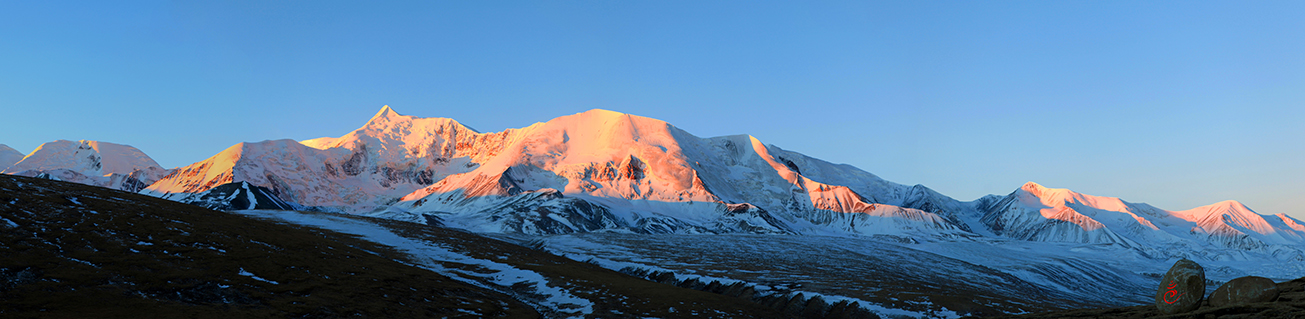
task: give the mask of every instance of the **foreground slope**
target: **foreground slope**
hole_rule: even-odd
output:
[[[474,313],[491,317],[536,317],[535,310],[500,293],[472,286],[394,261],[398,254],[393,249],[330,232],[282,225],[137,195],[40,179],[0,175],[0,236],[5,258],[0,273],[5,279],[0,287],[0,310],[6,316],[126,317],[143,315],[165,317],[236,317],[407,316],[454,316]]]
[[[131,146],[105,142],[85,140],[76,141],[58,140],[40,145],[36,150],[2,171],[1,173],[33,177],[38,176],[85,184],[135,192],[155,182],[169,172],[158,165],[154,160],[138,149]]]
[[[49,180],[0,175],[0,249],[6,257],[0,269],[0,317],[56,316],[79,317],[164,317],[504,317],[508,318],[567,317],[673,317],[684,313],[717,318],[751,317],[780,318],[779,312],[739,299],[649,282],[584,263],[459,231],[396,221],[335,214],[280,211],[243,211],[239,214],[225,213],[140,195]]]

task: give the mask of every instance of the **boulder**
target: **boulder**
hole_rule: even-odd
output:
[[[1205,277],[1203,268],[1195,262],[1187,259],[1183,259],[1176,262],[1163,277],[1155,297],[1155,303],[1158,310],[1164,314],[1176,314],[1188,312],[1197,309],[1201,304],[1205,290]]]
[[[1213,292],[1211,294],[1208,299],[1210,306],[1217,307],[1229,306],[1263,302],[1268,302],[1276,300],[1279,294],[1277,286],[1271,279],[1253,276],[1247,276],[1234,279],[1222,285]]]

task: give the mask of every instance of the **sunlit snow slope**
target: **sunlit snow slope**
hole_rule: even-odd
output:
[[[37,149],[3,171],[3,173],[33,177],[38,176],[79,183],[130,191],[136,191],[156,181],[168,173],[146,154],[131,146],[105,142],[82,140],[78,141],[58,140],[40,145]]]

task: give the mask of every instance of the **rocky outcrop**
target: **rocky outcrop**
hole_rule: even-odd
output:
[[[236,182],[219,185],[201,193],[181,193],[169,194],[163,198],[215,210],[236,210],[259,209],[290,210],[306,210],[306,207],[284,201],[277,197],[271,190],[245,182]]]

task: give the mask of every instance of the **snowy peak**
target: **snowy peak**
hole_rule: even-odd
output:
[[[175,169],[173,172],[147,187],[147,194],[158,196],[170,193],[196,193],[206,191],[223,184],[234,182],[234,173],[233,169],[244,152],[246,144],[242,142],[234,145],[205,160],[183,167]]]
[[[363,126],[338,138],[327,137],[298,142],[290,140],[277,140],[237,144],[205,160],[185,167],[149,188],[149,194],[169,198],[178,198],[200,193],[226,183],[245,182],[269,189],[272,194],[287,201],[325,209],[359,213],[390,203],[404,195],[432,184],[450,175],[469,172],[501,149],[503,135],[479,134],[451,119],[404,116],[385,106]]]
[[[15,173],[28,170],[39,170],[46,171],[58,169],[66,169],[89,176],[102,176],[110,174],[129,174],[137,170],[143,170],[151,168],[161,168],[156,162],[139,150],[131,146],[104,142],[83,140],[78,141],[59,140],[43,144],[22,160],[5,170],[5,173]]]
[[[1038,198],[1044,198],[1063,197],[1064,192],[1065,193],[1069,191],[1066,189],[1049,189],[1035,182],[1029,181],[1020,187],[1020,189]],[[1053,199],[1051,204],[1055,204]]]
[[[1285,225],[1289,228],[1300,232],[1305,233],[1305,224],[1300,221],[1281,213],[1273,215],[1276,217]]]
[[[1244,235],[1247,231],[1265,235],[1277,232],[1265,218],[1239,202],[1231,200],[1227,200],[1210,205],[1199,207],[1185,211],[1175,212],[1174,216],[1196,223],[1200,230],[1209,234],[1234,236],[1239,235]]]
[[[988,207],[979,221],[996,234],[1023,240],[1057,242],[1102,243],[1121,245],[1127,247],[1138,247],[1138,243],[1116,230],[1134,229],[1151,225],[1146,219],[1131,213],[1121,200],[1114,198],[1084,195],[1066,189],[1048,188],[1033,182],[1028,182],[1004,198]],[[1131,226],[1111,227],[1120,224],[1126,224]]]
[[[1239,202],[1234,200],[1224,200],[1216,203],[1195,208],[1189,210],[1176,212],[1175,216],[1191,221],[1197,221],[1207,219],[1214,215],[1223,214],[1241,215],[1256,214],[1250,208]]]
[[[374,126],[385,126],[395,122],[410,120],[416,118],[411,116],[404,116],[399,114],[387,105],[385,105],[369,120],[365,127]]]
[[[41,176],[66,181],[130,191],[139,190],[167,174],[167,170],[160,167],[156,162],[139,150],[131,146],[105,142],[82,140],[78,141],[59,140],[43,144],[21,160],[4,170],[3,173],[27,176]]]
[[[480,145],[475,139],[482,135],[452,119],[444,118],[423,118],[401,115],[386,105],[363,126],[339,138],[322,138],[306,141],[305,145],[320,149],[339,147],[347,148],[355,152],[363,152],[373,164],[377,160],[406,162],[425,157],[434,158],[450,158],[470,155]],[[469,152],[465,154],[457,154],[464,150]]]
[[[384,105],[373,117],[372,120],[375,120],[379,118],[384,118],[388,119],[389,118],[401,116],[390,107],[388,105]]]

